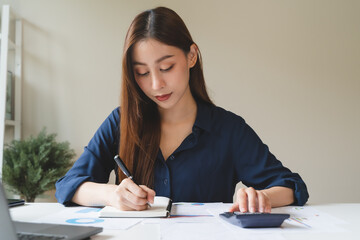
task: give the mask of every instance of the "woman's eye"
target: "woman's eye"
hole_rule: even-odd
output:
[[[160,71],[165,72],[166,72],[172,69],[174,65],[171,65],[171,66],[165,69],[160,69]]]
[[[150,73],[148,72],[142,73],[136,72],[136,75],[141,76],[139,77],[146,76]]]

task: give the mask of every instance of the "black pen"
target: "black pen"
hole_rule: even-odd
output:
[[[131,179],[136,185],[138,185],[134,180],[134,179],[130,172],[127,168],[126,166],[119,156],[120,155],[116,155],[114,158],[115,161],[119,167],[126,176],[127,177]]]
[[[127,177],[131,179],[135,184],[139,186],[135,181],[132,175],[128,169],[127,168],[125,164],[121,159],[118,154],[114,158],[115,161],[119,167],[126,176]],[[148,203],[146,204],[150,207],[152,206]]]

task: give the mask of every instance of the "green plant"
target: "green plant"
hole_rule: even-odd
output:
[[[74,150],[70,149],[68,142],[57,143],[55,139],[57,134],[47,134],[45,128],[35,137],[31,136],[27,139],[23,140],[14,140],[9,144],[6,145],[4,150],[3,181],[10,186],[12,191],[24,197],[26,201],[33,202],[38,195],[43,193],[48,190],[54,189],[54,185],[58,178],[59,178],[65,174],[71,165],[71,161],[75,156]]]

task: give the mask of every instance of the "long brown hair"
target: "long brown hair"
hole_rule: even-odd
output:
[[[168,45],[177,47],[182,50],[187,54],[190,50],[190,46],[194,43],[188,30],[181,18],[173,10],[163,7],[157,8],[145,11],[136,16],[130,26],[126,36],[124,47],[122,65],[122,86],[120,119],[120,138],[119,155],[133,174],[138,183],[153,187],[154,171],[155,161],[159,150],[161,130],[160,125],[160,117],[156,103],[151,100],[144,94],[135,81],[132,62],[132,51],[135,44],[141,40],[151,38]],[[213,104],[207,93],[203,73],[200,51],[198,49],[198,59],[194,67],[190,68],[190,79],[189,83],[191,92],[196,101]],[[126,177],[118,170],[120,181]]]

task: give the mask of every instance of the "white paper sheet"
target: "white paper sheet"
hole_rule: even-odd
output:
[[[33,222],[46,223],[63,224],[74,225],[89,226],[102,227],[105,229],[112,229],[125,230],[144,220],[141,218],[99,218],[98,215],[100,208],[80,207],[69,207],[64,210],[57,213],[40,218],[34,220]]]
[[[283,233],[310,232],[325,232],[329,233],[346,231],[339,225],[347,223],[342,220],[325,213],[323,213],[314,208],[309,206],[301,207],[294,207],[292,206],[272,209],[272,213],[289,213],[291,217],[283,223],[280,228],[264,228],[248,229],[239,227],[231,224],[221,219],[218,214],[228,211],[232,204],[214,203],[195,204],[187,203],[178,203],[173,206],[172,212],[173,216],[172,218],[153,220],[148,222],[144,221],[144,223],[155,223],[160,224],[161,238],[165,240],[189,239],[230,239],[240,239],[244,240],[249,239],[262,240],[269,239],[269,234],[271,234],[271,239],[278,240],[284,240]]]
[[[222,207],[225,204],[221,203],[188,203],[180,202],[178,203],[173,203],[171,211],[171,215],[172,217],[177,216],[195,216],[193,217],[200,216],[212,216],[212,214],[207,210],[209,209]]]
[[[283,236],[279,233],[272,234],[270,239],[268,234],[248,233],[245,232],[241,233],[235,232],[230,230],[217,221],[216,222],[217,218],[213,217],[215,221],[211,222],[207,221],[194,223],[194,222],[189,223],[179,222],[175,224],[173,223],[162,221],[160,225],[161,233],[161,239],[166,240],[217,240],[221,239],[225,240],[233,240],[237,239],[246,240],[284,240]]]
[[[238,239],[245,240],[249,239],[256,240],[268,240],[269,238],[268,234],[258,233],[248,233],[246,232],[240,233],[231,229],[223,224],[221,219],[217,217],[217,211],[221,208],[221,212],[228,211],[232,204],[214,203],[205,203],[201,204],[197,203],[177,203],[173,205],[172,218],[160,219],[158,222],[145,220],[144,223],[156,223],[160,224],[161,235],[161,239],[170,240],[184,239],[189,240],[193,239],[200,240],[216,240],[221,239],[232,240]],[[271,235],[271,240],[282,240],[284,239],[281,233],[275,233]],[[212,213],[212,210],[217,210],[215,214]]]

